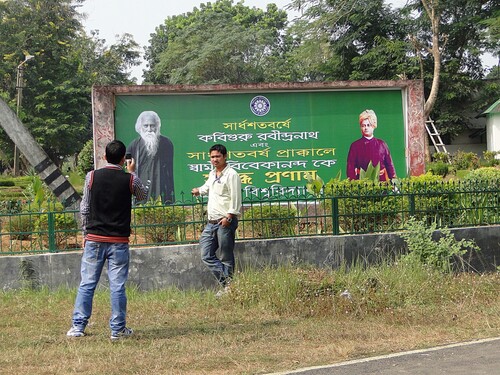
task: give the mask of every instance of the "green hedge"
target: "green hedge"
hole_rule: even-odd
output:
[[[295,205],[291,204],[280,204],[276,202],[272,203],[255,206],[245,210],[243,217],[245,221],[245,228],[243,228],[246,233],[251,233],[253,238],[273,238],[287,236],[293,236],[296,234],[297,218],[297,209]]]
[[[175,206],[156,205],[158,206],[141,206],[135,208],[134,213],[133,225],[135,225],[136,235],[143,235],[147,242],[161,244],[170,242],[181,241],[185,237],[181,229],[186,219],[186,211],[181,207]]]

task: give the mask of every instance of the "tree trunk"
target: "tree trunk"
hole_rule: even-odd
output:
[[[431,22],[432,40],[432,45],[429,50],[433,57],[434,62],[433,79],[430,93],[424,105],[424,117],[427,119],[432,111],[436,101],[439,89],[439,85],[441,65],[439,37],[439,30],[440,16],[436,10],[437,2],[432,2],[431,7],[427,8],[428,0],[422,0],[423,3]]]
[[[433,78],[430,93],[424,105],[424,117],[426,121],[428,119],[436,102],[439,90],[439,86],[441,65],[439,34],[440,15],[439,7],[439,0],[421,0],[422,4],[431,23],[432,41],[432,46],[427,47],[428,51],[432,55],[434,62]],[[431,159],[430,148],[428,137],[426,137],[425,154],[425,158],[428,163]]]

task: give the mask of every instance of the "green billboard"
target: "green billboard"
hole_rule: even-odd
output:
[[[245,195],[275,196],[285,193],[305,193],[306,175],[319,176],[326,182],[340,171],[342,178],[346,178],[346,162],[350,144],[360,138],[359,114],[366,109],[374,110],[379,121],[374,136],[385,141],[390,151],[398,178],[407,175],[407,165],[405,155],[405,112],[403,91],[399,88],[389,89],[378,89],[264,92],[245,92],[175,93],[152,95],[116,95],[114,99],[115,110],[114,117],[115,136],[127,145],[140,136],[135,127],[138,116],[144,111],[155,111],[161,120],[161,134],[173,143],[173,175],[176,198],[182,193],[189,194],[192,188],[202,185],[211,168],[208,151],[213,144],[220,143],[228,148],[228,161],[240,174]]]

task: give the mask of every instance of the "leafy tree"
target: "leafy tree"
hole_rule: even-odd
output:
[[[307,64],[302,64],[304,80],[385,79],[423,79],[426,93],[425,116],[432,114],[441,133],[455,135],[464,128],[484,104],[484,100],[476,103],[477,97],[484,98],[484,94],[478,95],[485,89],[484,74],[480,57],[485,50],[498,54],[498,0],[410,0],[403,8],[393,10],[381,0],[292,0],[290,7],[303,13],[301,22],[293,26],[302,44],[293,53],[297,60],[308,60]],[[488,84],[488,92],[494,91],[494,86]],[[499,91],[492,97],[499,97]]]
[[[411,34],[414,47],[422,61],[422,76],[426,82],[427,96],[424,111],[425,116],[430,115],[432,111],[438,119],[437,123],[442,133],[454,135],[464,128],[472,115],[464,110],[466,108],[470,110],[471,106],[466,104],[473,102],[474,98],[484,85],[482,81],[484,77],[481,60],[481,54],[486,50],[498,49],[498,41],[494,42],[488,38],[489,22],[498,10],[497,0],[482,1],[472,0],[417,0],[409,3],[407,9],[411,11],[408,15],[412,18],[413,29]]]
[[[124,35],[115,46],[105,47],[104,40],[99,40],[97,32],[87,37],[79,20],[81,16],[78,12],[78,7],[84,0],[7,0],[0,2],[0,57],[0,96],[14,108],[16,104],[16,78],[18,65],[29,54],[35,57],[24,65],[24,83],[22,105],[19,112],[21,120],[28,128],[34,137],[56,164],[65,156],[77,153],[91,136],[91,109],[90,92],[93,84],[121,84],[132,83],[126,70],[128,66],[138,64],[138,46],[129,35]],[[13,144],[5,135],[1,134],[2,150],[13,150]]]
[[[108,46],[105,39],[99,38],[99,30],[93,30],[90,36],[82,35],[78,38],[76,47],[74,52],[76,60],[80,66],[79,74],[87,75],[87,79],[91,84],[98,85],[123,85],[136,84],[138,79],[130,77],[129,67],[140,65],[140,46],[133,39],[132,35],[127,33],[119,36],[113,45]]]
[[[277,9],[276,4],[269,4],[266,11],[245,6],[240,2],[234,5],[232,0],[218,0],[213,3],[202,4],[189,13],[167,18],[164,23],[157,28],[150,41],[151,45],[146,50],[145,58],[148,62],[149,69],[144,75],[146,82],[161,84],[167,83],[172,84],[233,83],[260,82],[273,80],[277,61],[285,61],[282,57],[286,42],[282,34],[287,21],[286,12]]]
[[[4,89],[11,92],[10,97],[15,99],[14,85],[11,85],[12,77],[16,77],[16,66],[23,57],[23,53],[36,56],[24,70],[24,79],[28,84],[24,87],[21,119],[28,127],[35,138],[51,157],[57,158],[56,145],[60,145],[62,156],[80,141],[88,122],[84,108],[88,101],[84,94],[82,85],[71,55],[71,46],[78,33],[80,25],[76,19],[76,12],[70,1],[25,1],[15,0],[2,3],[2,12],[3,18],[1,34],[2,43],[1,48],[6,67],[5,71]]]
[[[491,17],[481,21],[487,29],[486,33],[488,44],[487,52],[488,51],[490,52],[499,59],[496,61],[500,61],[500,7],[496,6],[492,11]],[[491,77],[500,78],[500,64],[497,64],[490,73]]]
[[[77,170],[81,177],[85,177],[88,172],[94,169],[93,141],[92,138],[86,142],[84,146],[78,155],[77,162]]]
[[[302,12],[302,20],[292,27],[293,31],[299,35],[302,43],[294,52],[297,60],[308,61],[303,72],[305,80],[338,80],[395,79],[402,76],[410,77],[418,73],[418,65],[414,54],[409,53],[411,46],[406,36],[407,30],[404,23],[398,21],[402,18],[381,0],[294,0],[290,5],[294,10]]]

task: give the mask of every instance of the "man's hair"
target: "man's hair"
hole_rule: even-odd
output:
[[[126,147],[123,142],[122,142],[118,140],[114,140],[110,142],[109,142],[106,147],[105,152],[107,162],[114,164],[119,164],[125,155],[126,151]]]
[[[368,109],[364,111],[359,115],[359,124],[361,125],[362,122],[366,119],[368,119],[371,125],[375,128],[377,128],[377,117],[374,111],[370,109]]]
[[[221,144],[215,144],[210,148],[209,153],[213,152],[211,151],[216,151],[220,152],[223,156],[227,155],[227,150],[225,146]]]
[[[143,111],[138,117],[136,121],[135,128],[136,132],[140,135],[142,131],[141,129],[143,122],[143,120],[147,117],[153,117],[156,124],[157,124],[158,128],[158,134],[161,127],[161,122],[160,118],[156,112],[152,111]]]

